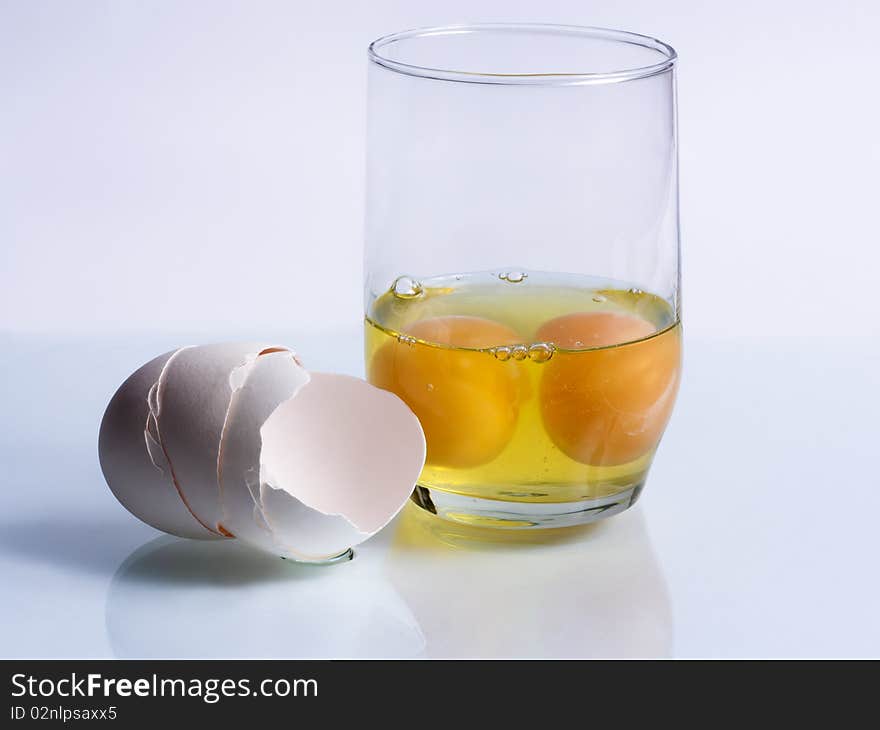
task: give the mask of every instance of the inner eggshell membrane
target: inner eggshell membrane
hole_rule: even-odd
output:
[[[339,555],[381,529],[406,502],[424,463],[425,449],[424,436],[417,419],[397,397],[349,376],[307,373],[291,351],[268,352],[229,375],[234,390],[222,435],[217,473],[224,524],[236,537],[263,550],[299,560],[321,560]]]
[[[406,502],[421,471],[425,457],[425,436],[414,415],[396,396],[350,376],[313,373],[310,381],[295,397],[280,404],[260,429],[262,448],[260,458],[262,483],[296,498],[300,503],[323,516],[339,516],[363,539],[383,528]],[[282,519],[282,514],[267,505],[265,513],[270,526]],[[303,544],[301,548],[309,553],[311,546]]]

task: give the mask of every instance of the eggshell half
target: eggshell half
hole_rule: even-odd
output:
[[[163,371],[158,385],[158,431],[176,482],[187,505],[205,528],[220,535],[226,534],[220,502],[217,476],[220,442],[233,391],[237,369],[256,359],[260,352],[274,348],[269,344],[247,343],[223,343],[182,349]]]
[[[151,413],[148,398],[166,366],[180,350],[158,356],[134,372],[117,390],[106,409],[100,428],[98,449],[101,468],[111,491],[123,506],[135,516],[155,528],[178,536],[199,539],[210,539],[218,536],[204,528],[193,516],[182,501],[172,481],[169,467],[157,438],[154,419]]]
[[[239,384],[233,395],[221,439],[218,478],[224,527],[237,538],[264,550],[289,557],[298,557],[287,553],[275,539],[263,515],[261,500],[259,459],[261,446],[260,429],[279,404],[295,396],[299,390],[309,382],[309,373],[297,362],[292,352],[275,352],[258,357],[244,372],[240,372],[232,379]]]
[[[424,433],[416,416],[397,396],[350,376],[313,373],[310,382],[276,408],[261,427],[260,479],[263,514],[278,543],[301,559],[321,559],[342,553],[384,527],[406,503],[424,465],[426,449]]]

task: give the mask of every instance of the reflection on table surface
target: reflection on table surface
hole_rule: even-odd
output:
[[[5,657],[202,656],[578,656],[673,655],[691,657],[873,657],[880,654],[880,595],[873,558],[880,550],[880,496],[869,460],[876,443],[877,398],[880,380],[880,346],[877,337],[740,338],[721,333],[710,339],[689,338],[681,397],[638,506],[593,528],[536,544],[492,544],[492,536],[461,535],[451,526],[422,520],[411,509],[361,547],[352,562],[310,571],[229,543],[204,545],[166,538],[127,555],[157,534],[125,513],[105,486],[95,454],[95,432],[108,398],[133,366],[182,343],[178,335],[108,337],[8,335],[0,339],[7,354],[0,386],[6,421],[0,428],[0,478],[11,496],[0,522],[0,571],[9,597],[0,604],[0,655]],[[358,327],[318,335],[266,333],[307,353],[311,368],[356,373],[362,370],[362,333]],[[816,388],[827,381],[841,387]]]
[[[509,533],[460,526],[439,520],[409,504],[393,525],[357,549],[354,561],[330,566],[305,566],[256,553],[233,541],[204,543],[161,536],[136,549],[120,566],[111,580],[106,599],[106,627],[113,651],[119,657],[521,657],[666,656],[670,651],[672,634],[670,606],[664,581],[650,546],[641,512],[637,508],[606,523],[569,530]]]
[[[418,620],[427,643],[427,655],[442,657],[584,657],[667,656],[671,650],[672,622],[667,590],[648,538],[641,513],[637,508],[602,523],[563,530],[507,532],[480,529],[443,521],[409,505],[398,524],[388,562],[388,575]]]
[[[203,542],[161,537],[137,549],[123,562],[111,581],[106,602],[106,624],[112,650],[119,657],[289,657],[312,658],[398,656],[418,656],[424,651],[424,639],[410,611],[371,560],[356,560],[333,566],[300,565],[251,550],[234,541]]]

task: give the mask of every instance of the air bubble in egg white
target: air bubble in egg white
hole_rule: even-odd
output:
[[[418,281],[409,276],[403,275],[394,280],[391,287],[391,291],[395,297],[402,299],[413,299],[422,295],[424,290],[422,284]]]
[[[542,363],[550,360],[554,352],[554,348],[551,344],[545,343],[535,343],[528,348],[528,356],[531,361],[538,363]]]
[[[524,345],[517,345],[510,349],[511,357],[515,360],[520,361],[525,360],[528,356],[528,348]]]

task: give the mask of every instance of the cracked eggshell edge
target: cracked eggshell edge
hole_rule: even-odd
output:
[[[426,451],[424,432],[416,416],[398,396],[350,376],[312,372],[310,382],[277,407],[261,427],[260,480],[263,515],[278,541],[302,559],[324,559],[338,555],[367,539],[388,524],[405,505],[424,466]]]
[[[159,436],[181,497],[197,519],[205,528],[218,534],[228,536],[222,523],[223,513],[220,503],[217,475],[222,433],[233,394],[232,374],[239,368],[255,360],[262,351],[279,349],[270,344],[250,343],[220,343],[187,348],[179,352],[161,374],[157,395]]]
[[[259,460],[261,447],[260,428],[279,404],[296,396],[299,390],[309,382],[310,375],[298,362],[293,352],[274,352],[260,356],[252,363],[232,373],[230,379],[234,389],[221,440],[217,474],[224,525],[237,538],[261,550],[296,559],[301,557],[287,550],[277,541],[264,516],[261,493]]]

